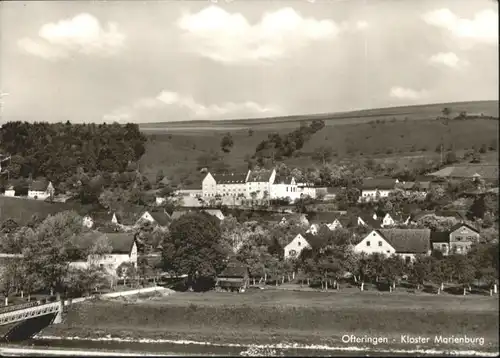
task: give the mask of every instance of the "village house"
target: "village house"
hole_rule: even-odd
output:
[[[361,188],[361,193],[360,200],[371,201],[378,200],[379,198],[388,197],[390,193],[396,189],[396,185],[399,181],[397,179],[385,178],[373,178],[371,179],[364,179]]]
[[[16,194],[14,186],[11,185],[5,190],[4,195],[10,197],[15,197],[15,192]]]
[[[370,214],[368,213],[361,213],[357,218],[357,225],[359,226],[363,226],[371,228],[380,228],[382,223],[382,218],[381,218],[377,215],[378,214],[374,212]]]
[[[272,184],[274,183],[276,175],[276,169],[268,170],[251,171],[248,176],[247,183],[246,192],[249,198],[254,199],[252,198],[259,199],[270,198]]]
[[[299,257],[302,251],[306,248],[313,249],[317,249],[321,248],[322,242],[317,236],[311,233],[307,233],[301,234],[299,233],[293,238],[291,242],[284,247],[284,260],[291,259],[295,259]]]
[[[45,200],[50,197],[54,196],[54,188],[51,182],[50,181],[48,182],[44,180],[35,180],[30,184],[28,192],[28,198],[38,200]]]
[[[321,225],[325,225],[328,229],[333,230],[344,227],[347,223],[345,222],[347,219],[336,213],[330,212],[318,212],[310,215],[310,220],[311,226],[310,228],[311,232],[318,232]],[[341,222],[344,221],[344,224]],[[314,230],[313,228],[314,225]]]
[[[429,229],[378,229],[372,231],[367,235],[354,247],[354,251],[358,253],[364,253],[368,255],[376,253],[382,254],[389,256],[396,254],[408,261],[413,261],[417,255],[429,255],[431,251],[430,248],[430,237],[431,233]]]
[[[156,224],[162,227],[167,227],[170,223],[170,215],[164,211],[154,211],[148,212],[150,211],[145,211],[139,218],[136,223],[136,225],[140,225],[139,224],[144,221],[147,221],[151,223]]]
[[[312,236],[312,234],[298,234],[291,242],[284,247],[284,256],[285,260],[288,259],[293,259],[298,258],[303,249],[307,247],[311,249],[311,245],[308,242],[304,236]]]
[[[137,246],[133,233],[107,233],[94,232],[85,234],[83,234],[88,236],[81,249],[85,250],[102,236],[106,236],[108,239],[112,249],[110,253],[102,255],[94,255],[90,254],[86,257],[70,261],[70,267],[82,269],[85,269],[91,266],[97,266],[105,270],[106,273],[111,276],[116,276],[118,267],[124,263],[129,263],[136,267],[138,258]]]
[[[243,292],[250,285],[249,278],[249,272],[248,268],[238,263],[229,263],[227,267],[217,276],[216,283],[216,287],[218,290],[235,291]]]
[[[480,234],[478,230],[472,226],[462,222],[455,225],[450,229],[449,234],[450,250],[452,253],[465,254],[467,253],[472,245],[473,244],[478,242],[480,238]]]

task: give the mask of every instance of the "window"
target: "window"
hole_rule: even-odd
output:
[[[299,246],[301,246],[301,242],[299,240],[298,245]]]
[[[386,254],[390,254],[390,250],[385,251],[388,253]]]
[[[411,261],[411,257],[407,256],[405,257],[405,261],[408,265]]]
[[[378,244],[379,247],[383,246],[382,245],[382,241],[379,241]]]
[[[370,246],[370,241],[367,241],[366,244],[366,246]]]
[[[462,237],[456,237],[456,241],[461,241]]]
[[[373,233],[372,236],[375,236],[377,234]]]
[[[447,245],[446,244],[442,244],[441,247],[442,249],[446,249],[447,247]]]

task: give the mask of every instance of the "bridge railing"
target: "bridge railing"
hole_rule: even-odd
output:
[[[46,304],[40,304],[35,306],[4,313],[0,313],[0,325],[8,324],[14,322],[34,317],[58,312],[60,308],[60,302],[53,302]]]
[[[0,314],[10,312],[32,307],[42,304],[36,301],[31,301],[33,302],[29,302],[21,304],[12,305],[1,307],[0,308]]]

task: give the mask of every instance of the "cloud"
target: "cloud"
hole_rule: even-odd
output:
[[[364,21],[357,21],[356,24],[356,28],[360,30],[366,29],[369,25],[368,22]]]
[[[319,20],[312,18],[305,18],[289,7],[272,12],[265,13],[258,23],[252,25],[241,13],[229,13],[217,6],[210,6],[194,14],[186,13],[178,20],[177,25],[184,33],[184,40],[183,45],[187,46],[187,50],[219,62],[228,63],[275,60],[284,56],[290,52],[302,48],[312,42],[334,39],[343,29],[332,20]]]
[[[141,114],[148,111],[153,111],[167,115],[170,113],[181,114],[181,120],[204,120],[233,119],[246,116],[255,117],[273,116],[280,112],[279,108],[275,106],[264,106],[252,101],[240,102],[227,102],[220,104],[213,104],[207,105],[196,102],[193,97],[180,94],[176,92],[168,91],[163,91],[154,98],[146,98],[140,99],[130,106],[118,109],[103,117],[103,121],[124,121],[133,120],[138,121]]]
[[[34,39],[30,38],[23,38],[18,41],[18,46],[26,52],[32,55],[40,57],[47,60],[57,60],[67,58],[76,53],[91,55],[109,56],[114,54],[124,46],[125,39],[125,35],[118,30],[118,25],[110,21],[104,28],[95,17],[86,13],[82,13],[70,19],[60,21],[56,23],[49,23],[42,26],[38,33],[38,37]]]
[[[428,24],[448,30],[450,34],[459,39],[467,39],[482,43],[493,44],[498,44],[498,13],[492,10],[484,10],[476,13],[472,19],[461,18],[448,9],[443,8],[429,12],[423,15],[423,20]]]
[[[408,88],[398,87],[400,86],[395,86],[390,89],[390,91],[389,96],[392,98],[410,100],[417,100],[427,96],[427,91],[423,90],[419,91]]]
[[[465,61],[460,59],[455,53],[452,52],[442,53],[443,52],[432,55],[429,59],[429,63],[437,65],[444,65],[455,69],[466,65],[468,63]]]

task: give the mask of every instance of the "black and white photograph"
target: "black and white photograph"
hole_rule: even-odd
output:
[[[98,0],[24,1],[0,0],[0,355],[13,357],[102,356],[389,356],[494,357],[499,356],[499,47],[498,0]]]

